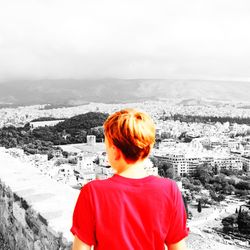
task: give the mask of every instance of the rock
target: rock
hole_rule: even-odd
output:
[[[204,227],[203,232],[208,233],[213,233],[213,230],[209,228],[205,228]]]
[[[224,238],[224,239],[231,240],[232,239],[229,235],[225,235]]]

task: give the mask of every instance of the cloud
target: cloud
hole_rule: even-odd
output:
[[[46,0],[42,1],[34,0],[12,0],[0,2],[0,80],[6,80],[15,78],[39,79],[50,78],[54,79],[67,78],[96,78],[100,77],[137,78],[183,78],[187,77],[224,78],[249,78],[250,56],[250,34],[247,27],[250,22],[250,2],[246,0],[178,0],[172,1],[164,0],[128,0],[124,1],[110,0],[103,1],[99,0]]]

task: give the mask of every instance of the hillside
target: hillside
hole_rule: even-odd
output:
[[[61,80],[17,81],[0,83],[0,103],[2,106],[11,105],[23,105],[42,104],[49,103],[53,105],[76,105],[85,104],[89,102],[115,103],[132,102],[137,102],[147,100],[156,100],[160,98],[200,99],[208,99],[212,101],[249,101],[250,86],[250,82],[195,80],[182,80],[160,79],[116,79],[80,80],[65,79]]]
[[[105,120],[107,119],[108,115],[109,114],[98,112],[89,112],[84,114],[83,114],[71,117],[72,118],[66,119],[66,120],[55,125],[55,129],[59,132],[61,132],[64,130],[68,131],[73,130],[88,130],[95,127],[102,126]]]
[[[75,116],[64,121],[54,126],[50,126],[40,127],[30,130],[28,123],[23,127],[19,127],[17,128],[13,126],[8,127],[4,127],[0,129],[0,146],[8,148],[15,147],[23,148],[25,152],[33,154],[36,153],[47,153],[52,150],[53,146],[58,145],[76,143],[81,143],[86,142],[86,138],[88,134],[95,135],[97,142],[101,142],[104,137],[102,125],[108,116],[108,114],[97,112],[89,112],[84,114]]]

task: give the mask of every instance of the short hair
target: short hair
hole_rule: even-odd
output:
[[[151,117],[147,114],[141,111],[131,108],[127,108],[114,113],[115,114],[110,115],[104,123],[104,133],[110,143],[111,143],[121,150],[125,158],[126,162],[135,162],[139,160],[142,160],[148,156],[155,142],[155,125]]]

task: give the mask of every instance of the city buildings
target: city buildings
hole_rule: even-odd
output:
[[[210,105],[200,106],[184,105],[177,99],[170,99],[162,101],[147,101],[139,103],[113,104],[91,103],[85,105],[73,107],[66,107],[54,109],[44,109],[45,105],[39,105],[20,107],[15,109],[7,108],[0,110],[1,121],[0,122],[0,127],[7,126],[22,126],[34,119],[41,117],[47,117],[62,118],[62,119],[92,111],[111,113],[127,107],[133,107],[143,110],[152,116],[156,124],[157,147],[154,148],[153,154],[160,162],[164,162],[173,167],[175,175],[194,175],[198,167],[205,164],[217,167],[218,171],[225,169],[232,170],[244,170],[250,173],[250,126],[245,124],[239,124],[226,122],[222,123],[218,122],[214,123],[210,122],[183,122],[172,119],[176,113],[185,117],[188,115],[200,116],[245,118],[250,117],[250,109],[241,109],[239,104],[229,103],[218,107]],[[110,177],[114,174],[107,161],[104,143],[97,143],[95,135],[87,135],[87,143],[66,145],[60,146],[63,150],[69,153],[69,157],[75,157],[76,159],[74,164],[63,156],[61,150],[56,150],[52,152],[53,158],[50,160],[46,159],[47,155],[26,155],[22,153],[20,149],[12,149],[8,151],[15,157],[19,157],[24,161],[31,162],[35,167],[39,167],[43,171],[54,177],[59,174],[61,179],[72,174],[72,172],[66,165],[72,169],[74,175],[78,182],[86,182],[96,178],[103,179]],[[42,122],[31,122],[32,127],[51,125],[58,121]],[[158,169],[149,163],[146,168],[149,174],[158,175]],[[191,143],[182,143],[180,137],[183,133],[193,138]],[[163,116],[168,117],[166,120],[162,119]],[[57,166],[58,159],[61,163]],[[65,139],[67,135],[65,132]]]
[[[216,165],[218,172],[225,169],[230,170],[242,170],[243,165],[242,158],[238,155],[236,156],[232,154],[228,150],[221,146],[212,147],[213,150],[208,150],[203,147],[199,139],[195,139],[190,143],[171,143],[168,147],[159,145],[159,149],[154,149],[154,157],[161,163],[169,164],[168,165],[173,168],[175,176],[181,176],[188,175],[193,176],[196,172],[198,167],[203,165],[208,164],[215,168]]]

